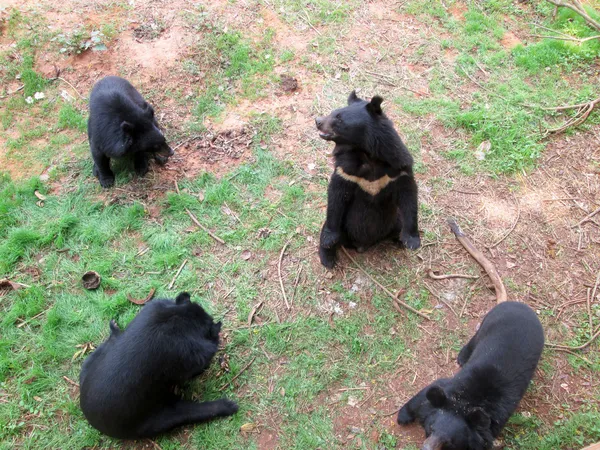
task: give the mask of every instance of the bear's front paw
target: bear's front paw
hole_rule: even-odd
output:
[[[103,188],[109,188],[113,186],[114,184],[115,179],[113,175],[112,177],[106,176],[99,176],[98,178],[100,183]]]
[[[401,408],[398,414],[397,419],[397,423],[403,425],[409,424],[413,422],[414,420],[414,416],[410,413],[406,405],[402,408]]]
[[[411,250],[415,250],[419,248],[421,246],[421,242],[420,237],[418,234],[413,236],[414,235],[402,234],[400,238],[401,241],[405,248],[407,248]]]
[[[224,416],[222,417],[229,416],[230,416],[234,414],[239,410],[239,406],[234,402],[230,400],[226,399],[222,399],[221,401],[220,408],[221,410],[219,415]]]
[[[327,228],[323,228],[320,239],[320,244],[323,248],[330,249],[336,246],[340,242],[341,236],[340,232],[332,231]]]
[[[337,258],[336,251],[335,249],[327,249],[321,246],[319,249],[319,254],[320,260],[322,265],[328,269],[333,269],[335,266]]]

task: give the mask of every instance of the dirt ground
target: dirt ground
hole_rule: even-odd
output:
[[[429,267],[442,273],[480,271],[449,231],[444,219],[453,216],[493,262],[506,282],[510,298],[526,302],[544,316],[547,311],[560,313],[547,328],[547,341],[560,343],[585,315],[586,301],[597,277],[592,268],[600,267],[600,216],[580,224],[581,220],[600,206],[600,126],[582,132],[550,138],[537,169],[511,177],[491,177],[484,174],[460,175],[452,162],[440,155],[451,147],[456,130],[447,129],[430,116],[411,125],[431,130],[421,143],[421,158],[427,174],[418,175],[421,202],[433,212],[422,219],[421,228],[433,236],[410,262],[419,265],[416,272],[443,301],[453,306],[455,313],[448,312],[443,321],[422,323],[425,339],[411,344],[422,357],[413,367],[400,367],[394,376],[368,388],[367,399],[353,405],[336,403],[339,392],[324,393],[322,402],[331,403],[336,435],[349,442],[357,438],[349,429],[356,426],[376,440],[380,424],[399,439],[397,444],[420,443],[424,436],[420,427],[400,427],[394,423],[398,406],[431,380],[456,372],[455,354],[440,352],[440,335],[461,326],[457,316],[468,317],[468,326],[462,330],[464,339],[474,332],[483,315],[495,304],[485,276],[476,282],[461,279],[437,281],[426,277]],[[153,184],[168,186],[179,177],[193,177],[206,170],[221,175],[250,156],[249,145],[252,132],[248,127],[250,113],[266,112],[282,119],[284,130],[276,136],[272,148],[282,158],[294,161],[309,173],[319,164],[331,164],[326,154],[315,144],[314,116],[332,108],[330,91],[339,92],[347,88],[328,76],[307,69],[299,63],[303,55],[311,55],[309,45],[319,32],[311,27],[285,23],[270,7],[246,1],[208,0],[202,5],[237,29],[243,29],[258,38],[261,27],[272,27],[276,43],[295,49],[295,58],[289,65],[275,68],[276,73],[289,75],[279,90],[257,101],[243,101],[227,109],[220,120],[208,124],[208,132],[196,138],[183,138],[174,143],[177,154],[162,170],[155,172]],[[113,20],[124,27],[106,51],[66,57],[50,51],[37,58],[38,71],[51,78],[57,66],[66,82],[64,88],[75,95],[87,96],[95,81],[114,73],[128,78],[142,90],[151,90],[158,117],[172,135],[181,135],[191,109],[171,99],[166,92],[203,83],[181,70],[181,63],[198,42],[196,32],[185,24],[180,12],[190,7],[190,1],[138,1],[132,9],[102,6],[102,2],[8,0],[8,4],[26,10],[32,8],[42,11],[54,26],[67,30],[80,23],[99,24]],[[355,27],[340,32],[338,56],[343,69],[357,86],[368,79],[368,93],[380,93],[389,98],[408,89],[415,97],[428,96],[427,65],[415,64],[410,56],[422,40],[434,34],[430,26],[417,21],[414,17],[391,12],[390,1],[375,0],[364,3],[355,17]],[[544,358],[554,367],[552,379],[538,371],[535,388],[521,403],[520,410],[533,412],[549,424],[557,419],[555,405],[567,403],[572,411],[587,402],[599,383],[592,371],[572,369],[564,353],[547,351]],[[379,70],[405,80],[403,88],[389,86],[366,74],[364,69],[379,60]],[[278,447],[276,422],[266,425],[257,441],[261,450]],[[14,177],[24,177],[35,173],[7,162],[0,151],[0,165]],[[365,256],[364,263],[386,270],[379,250]],[[404,117],[391,111],[390,115],[402,133]],[[512,33],[502,41],[509,48],[520,38]],[[159,17],[163,26],[153,35],[152,21]],[[441,55],[450,65],[456,55],[441,51]],[[319,265],[314,251],[306,252],[312,263]],[[459,18],[464,10],[456,6],[451,13]],[[436,179],[451,180],[451,184],[440,186]],[[385,41],[384,51],[373,44]]]

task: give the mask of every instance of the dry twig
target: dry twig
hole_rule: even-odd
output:
[[[591,36],[584,38],[577,38],[570,36],[559,36],[541,35],[533,34],[532,37],[542,38],[547,39],[560,40],[571,41],[576,42],[580,44],[588,41],[596,39],[600,39],[600,35]]]
[[[286,249],[290,242],[290,240],[288,240],[283,247],[281,251],[278,263],[278,269],[279,281],[281,289],[285,303],[287,309],[290,310],[290,305],[287,299],[282,277],[281,268],[282,259]]]
[[[219,390],[219,391],[223,391],[225,389],[230,385],[243,373],[247,370],[257,357],[253,357],[251,361],[245,366],[228,382],[222,386]]]
[[[361,266],[358,263],[348,252],[345,247],[341,247],[343,251],[346,255],[355,265],[358,269],[362,272],[375,284],[386,293],[393,299],[393,306],[400,312],[397,303],[412,312],[427,320],[431,320],[429,316],[415,309],[401,300],[384,286],[380,283],[374,278]]]
[[[592,344],[597,337],[600,336],[600,325],[595,331],[595,332],[591,338],[585,343],[581,345],[576,347],[560,345],[558,344],[548,343],[544,344],[549,347],[560,351],[575,350],[582,350],[586,348],[591,344]]]
[[[179,268],[168,287],[168,288],[170,291],[173,287],[175,283],[181,272],[187,263],[189,259],[185,259]]]
[[[212,238],[218,242],[223,245],[225,245],[225,241],[217,236],[213,233],[207,228],[199,222],[197,218],[193,215],[189,209],[185,208],[186,211],[194,223],[204,231]]]
[[[576,224],[571,227],[572,228],[579,226],[588,221],[591,220],[592,217],[600,212],[600,207],[589,214],[581,220]]]
[[[600,23],[591,17],[584,8],[579,0],[566,1],[560,0],[546,0],[557,7],[565,7],[574,11],[583,17],[584,20],[592,27],[599,31],[600,31]]]
[[[497,303],[507,301],[507,293],[504,285],[494,265],[490,260],[486,258],[480,250],[478,250],[468,237],[464,234],[456,222],[452,217],[446,220],[452,231],[460,243],[485,271],[490,278],[495,288]]]
[[[432,269],[428,269],[428,276],[433,279],[436,280],[441,280],[455,278],[474,279],[478,279],[481,277],[477,276],[474,276],[462,274],[451,274],[437,275]]]
[[[256,305],[255,305],[251,311],[248,316],[248,320],[247,321],[249,327],[250,325],[251,327],[254,316],[259,312],[262,307],[264,302],[262,301],[261,301]]]
[[[77,383],[65,376],[61,377],[67,382],[75,387],[79,388],[80,387],[78,383]]]

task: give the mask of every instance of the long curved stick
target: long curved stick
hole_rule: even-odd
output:
[[[497,303],[507,301],[507,293],[504,285],[493,263],[488,259],[484,255],[480,250],[478,250],[468,237],[464,234],[456,222],[454,218],[448,218],[447,221],[451,230],[455,235],[457,239],[467,251],[485,271],[493,283],[496,293]]]

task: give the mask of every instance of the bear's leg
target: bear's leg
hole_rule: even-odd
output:
[[[422,404],[426,399],[425,393],[427,388],[423,389],[408,401],[399,411],[397,418],[397,424],[408,424],[413,422],[417,417],[417,412]]]
[[[413,250],[419,248],[421,244],[418,227],[418,190],[416,182],[411,172],[400,176],[399,183],[399,205],[401,217],[401,228],[400,239],[406,248]]]
[[[339,246],[339,234],[333,239],[331,238],[329,230],[327,228],[327,223],[325,223],[322,228],[320,238],[319,255],[322,265],[331,270],[335,265],[337,260],[337,250]]]
[[[152,437],[183,425],[204,422],[211,420],[218,417],[225,417],[235,414],[238,410],[237,404],[232,401],[225,399],[218,399],[220,400],[200,403],[189,401],[179,400],[175,404],[168,406],[146,419],[143,424],[137,427],[136,433],[139,438]]]
[[[138,176],[142,177],[147,174],[149,169],[148,160],[148,155],[142,152],[134,153],[134,169]]]
[[[461,350],[458,355],[457,360],[458,364],[462,367],[466,364],[470,357],[475,347],[475,341],[474,341],[477,334],[461,349]]]
[[[103,154],[93,154],[94,165],[93,170],[93,174],[98,178],[100,183],[103,188],[107,188],[111,187],[114,183],[115,178],[113,173],[110,168],[110,158],[109,158]]]

